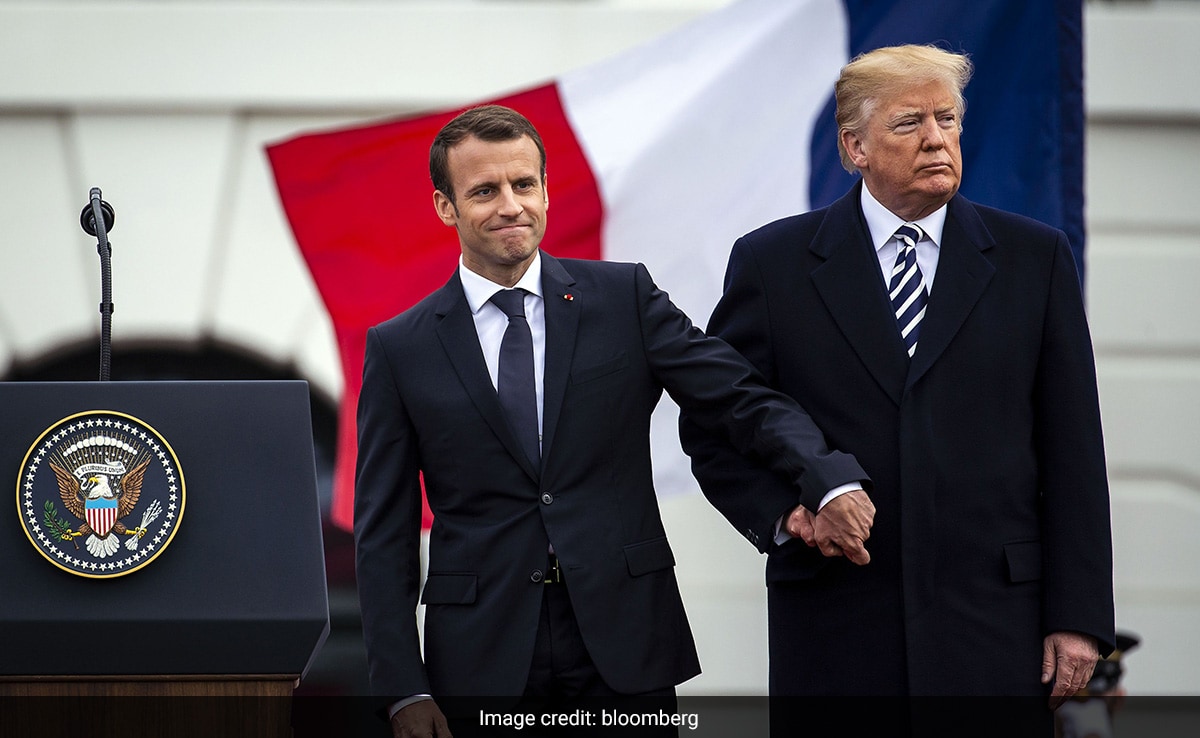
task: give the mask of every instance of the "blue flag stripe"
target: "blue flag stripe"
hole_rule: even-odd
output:
[[[1085,232],[1083,213],[1083,167],[1082,0],[907,0],[891,2],[876,0],[844,0],[849,20],[849,57],[883,46],[907,43],[934,43],[946,49],[968,53],[975,66],[975,76],[966,91],[967,105],[962,143],[964,163],[962,194],[976,202],[1020,213],[1062,229],[1069,238],[1082,279]],[[826,206],[848,190],[857,177],[843,171],[837,153],[833,101],[831,97],[814,128],[811,146],[810,202],[814,208]]]

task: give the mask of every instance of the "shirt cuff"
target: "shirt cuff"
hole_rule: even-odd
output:
[[[852,491],[863,489],[862,482],[849,483],[844,484],[831,490],[823,497],[818,506],[818,512],[834,499],[842,495]]]
[[[829,491],[821,500],[818,508],[818,512],[831,501],[844,494],[864,488],[861,481],[841,485]],[[782,545],[793,538],[784,526],[785,515],[776,520],[774,528],[774,541],[776,545]]]
[[[416,694],[401,700],[391,705],[388,710],[389,720],[398,712],[402,709],[417,702],[427,700],[431,700],[432,696],[428,694]]]

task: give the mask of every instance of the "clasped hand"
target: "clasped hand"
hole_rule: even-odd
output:
[[[432,699],[422,699],[399,710],[391,718],[391,725],[394,738],[453,738],[444,715]]]
[[[815,515],[802,505],[796,507],[788,517],[786,527],[790,535],[801,538],[808,546],[818,548],[824,556],[831,557],[844,556],[856,565],[864,565],[870,562],[870,555],[864,544],[869,537],[875,513],[875,507],[864,490],[859,489],[841,495],[829,502]]]

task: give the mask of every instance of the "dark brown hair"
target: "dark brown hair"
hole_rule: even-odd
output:
[[[541,179],[545,181],[546,167],[546,157],[544,145],[538,132],[531,122],[517,111],[498,105],[486,105],[469,109],[458,115],[444,126],[435,137],[430,150],[430,175],[434,188],[443,193],[453,202],[455,197],[448,167],[448,151],[467,138],[473,136],[483,141],[492,142],[508,141],[527,136],[536,144],[541,160]]]

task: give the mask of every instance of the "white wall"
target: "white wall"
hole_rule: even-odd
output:
[[[649,38],[727,0],[324,2],[313,0],[174,2],[0,2],[0,376],[9,366],[98,335],[98,278],[94,243],[76,224],[90,186],[100,186],[118,213],[113,235],[117,340],[218,337],[276,362],[293,363],[319,388],[336,397],[342,386],[331,326],[285,224],[261,147],[304,130],[482,99],[540,82]],[[1200,282],[1200,190],[1194,168],[1200,160],[1199,3],[1089,3],[1086,14],[1088,124],[1088,298],[1097,352],[1113,497],[1119,626],[1142,634],[1146,644],[1129,662],[1128,686],[1135,693],[1200,693],[1200,542],[1200,328],[1195,283]],[[736,694],[766,692],[766,635],[762,559],[697,495],[666,499],[664,511],[705,670],[683,692]]]
[[[1141,634],[1145,643],[1128,661],[1127,687],[1136,694],[1200,694],[1200,563],[1200,411],[1200,297],[1193,286],[1200,278],[1200,185],[1194,169],[1200,160],[1200,84],[1194,72],[1200,67],[1200,8],[1196,3],[1090,3],[1087,8],[1085,68],[1089,116],[1087,145],[1088,305],[1096,351],[1112,493],[1118,626]]]

